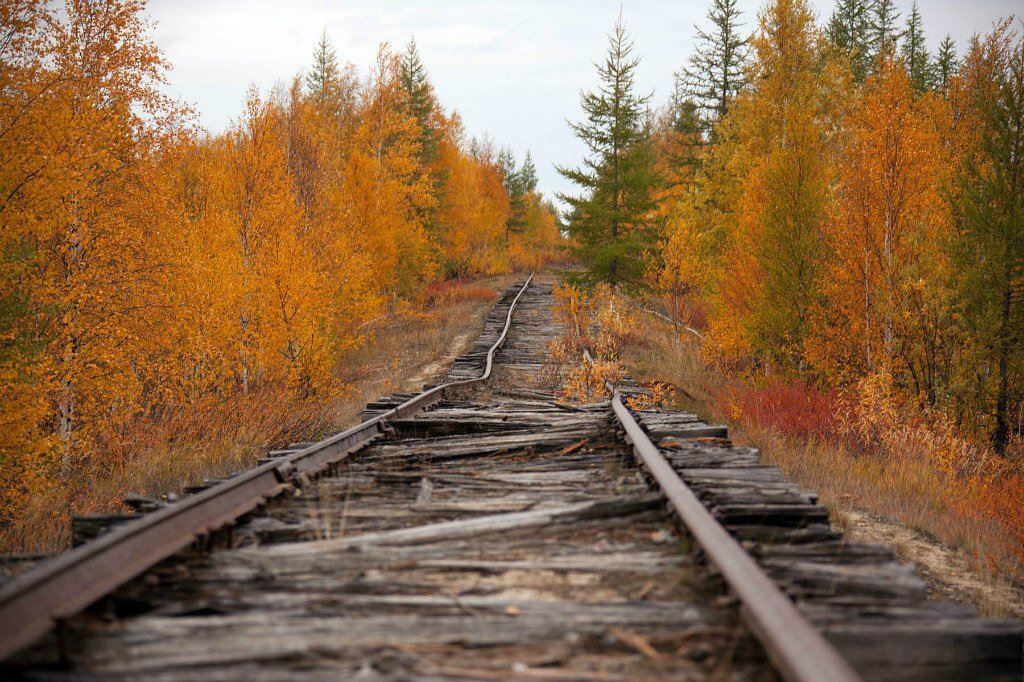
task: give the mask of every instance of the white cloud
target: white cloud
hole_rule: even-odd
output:
[[[340,58],[364,69],[372,62],[380,41],[402,47],[413,34],[443,104],[460,112],[471,135],[488,132],[497,142],[511,145],[520,157],[530,148],[537,163],[542,191],[572,190],[554,171],[553,163],[575,164],[584,152],[564,123],[579,118],[578,92],[595,84],[593,62],[603,57],[607,35],[621,7],[642,59],[637,85],[663,102],[671,88],[672,76],[692,50],[693,23],[702,23],[709,2],[613,0],[543,2],[539,0],[405,1],[310,0],[294,2],[263,0],[152,0],[147,13],[158,21],[154,36],[175,68],[169,75],[169,92],[195,103],[205,127],[219,132],[242,110],[246,89],[253,83],[265,91],[277,81],[287,81],[307,65],[322,30],[326,30]],[[971,33],[988,31],[994,18],[1012,13],[1015,0],[989,0],[964,3],[954,0],[920,0],[927,37],[934,46],[948,31],[962,47]],[[740,0],[748,29],[754,28],[756,1]],[[832,11],[832,0],[812,0],[822,20]],[[911,0],[897,0],[905,14]]]

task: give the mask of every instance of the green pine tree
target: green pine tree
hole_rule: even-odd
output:
[[[497,157],[497,162],[503,173],[505,187],[510,196],[514,194],[517,181],[516,165],[516,161],[514,153],[509,146],[504,146],[499,149]]]
[[[523,164],[518,172],[522,193],[526,194],[535,192],[538,184],[538,180],[536,168],[529,149],[524,158]]]
[[[833,49],[848,57],[856,83],[862,83],[871,69],[871,6],[868,0],[839,0],[825,30],[826,36]]]
[[[705,132],[711,134],[716,123],[724,117],[733,99],[745,84],[744,65],[747,50],[745,37],[741,36],[740,12],[736,7],[736,0],[713,0],[707,16],[712,25],[710,32],[695,26],[697,47],[688,64],[682,71],[676,74],[677,90],[697,106]]]
[[[959,67],[959,63],[956,52],[955,43],[951,36],[947,34],[940,44],[935,62],[935,73],[934,84],[936,89],[943,94],[947,92],[950,79],[955,75]]]
[[[509,198],[510,210],[505,227],[505,241],[507,245],[511,234],[521,232],[524,225],[523,215],[525,210],[524,192],[521,174],[517,171],[515,156],[511,148],[504,146],[499,151],[497,159],[498,165],[502,170],[504,188]]]
[[[916,92],[921,93],[931,88],[934,81],[934,72],[931,57],[926,47],[923,26],[923,22],[916,0],[913,0],[903,35],[901,50],[904,64]]]
[[[332,100],[336,94],[340,81],[340,70],[335,52],[324,29],[314,52],[312,69],[306,76],[306,84],[307,92],[311,99],[322,104]]]
[[[688,171],[694,171],[701,166],[701,149],[704,145],[703,135],[704,131],[698,106],[689,96],[682,84],[677,80],[668,105],[667,116],[662,125],[668,129],[661,131],[679,144],[670,146],[665,159],[669,167],[684,174]]]
[[[415,119],[419,130],[418,139],[420,144],[418,156],[420,173],[428,177],[434,196],[438,198],[442,195],[447,178],[437,163],[443,131],[437,126],[435,119],[437,104],[427,72],[422,62],[414,39],[410,39],[402,58],[400,68],[400,77],[407,96],[408,115]],[[435,236],[439,229],[436,208],[419,208],[420,217],[428,234]]]
[[[575,279],[584,284],[603,282],[632,289],[644,287],[647,254],[659,240],[656,228],[649,215],[657,205],[652,193],[660,181],[656,171],[648,114],[649,97],[635,94],[635,73],[640,60],[633,56],[634,45],[620,16],[609,39],[609,47],[604,63],[597,66],[600,85],[596,90],[582,93],[581,104],[587,116],[583,122],[569,124],[576,136],[586,144],[589,152],[582,165],[576,168],[556,167],[559,173],[584,189],[581,196],[558,195],[569,206],[568,231],[576,243],[575,254],[585,271]]]
[[[505,238],[507,244],[511,233],[521,233],[527,224],[526,215],[529,206],[528,195],[536,190],[538,182],[535,165],[528,150],[521,167],[517,170],[514,155],[506,146],[499,153],[498,161],[504,171],[504,186],[510,201],[510,215],[506,222]]]
[[[872,6],[870,25],[870,48],[872,61],[888,50],[894,50],[899,36],[897,29],[897,23],[899,19],[899,13],[896,8],[894,0],[875,0]]]
[[[979,158],[967,159],[958,178],[961,195],[957,208],[959,228],[954,253],[961,273],[960,290],[966,317],[984,370],[991,378],[984,388],[989,398],[988,410],[993,419],[992,441],[998,452],[1005,452],[1011,433],[1011,415],[1015,414],[1024,399],[1024,39],[1018,36],[1015,42],[997,55],[998,88],[981,90],[978,105],[985,118]]]

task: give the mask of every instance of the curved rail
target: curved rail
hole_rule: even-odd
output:
[[[488,351],[485,370],[480,377],[445,383],[423,392],[398,406],[345,431],[243,473],[196,494],[113,529],[94,540],[45,561],[35,568],[14,578],[0,589],[0,660],[7,658],[45,633],[60,619],[70,617],[101,597],[193,542],[196,538],[229,523],[268,499],[294,486],[301,486],[307,477],[343,459],[379,436],[390,419],[407,417],[435,403],[451,388],[486,381],[491,375],[494,356],[506,338],[516,306],[533,279],[531,274],[510,305],[502,332]]]
[[[830,643],[803,616],[792,601],[783,593],[753,559],[703,505],[694,493],[677,474],[623,403],[618,388],[609,381],[604,381],[612,396],[612,408],[636,454],[643,462],[685,525],[720,572],[741,603],[741,612],[748,625],[762,644],[769,658],[781,676],[789,682],[859,682],[862,678]],[[595,362],[588,351],[584,351],[587,362]]]

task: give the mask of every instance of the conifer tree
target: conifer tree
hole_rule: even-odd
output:
[[[329,100],[336,90],[340,80],[340,71],[335,52],[324,29],[314,52],[312,70],[306,75],[306,84],[308,93],[313,100],[322,103]]]
[[[911,4],[911,10],[908,16],[901,49],[904,64],[916,93],[922,93],[931,87],[933,80],[933,68],[930,55],[925,44],[922,18],[916,0]]]
[[[666,114],[661,123],[662,133],[667,135],[671,141],[661,152],[671,174],[681,177],[691,175],[701,164],[700,148],[704,146],[702,123],[698,106],[689,96],[681,82],[677,79],[672,95],[668,104]]]
[[[510,195],[514,193],[517,179],[515,154],[509,146],[504,146],[499,149],[497,157],[497,161],[503,173],[504,181],[505,186]]]
[[[436,108],[436,102],[427,72],[422,62],[414,39],[410,39],[401,60],[401,77],[403,86],[408,96],[409,113],[415,118],[420,129],[421,159],[429,165],[437,158],[438,148],[441,132],[434,124],[432,117]]]
[[[872,7],[872,14],[870,22],[870,32],[871,38],[870,45],[872,58],[877,60],[878,56],[890,49],[894,49],[899,36],[896,28],[900,13],[896,9],[894,0],[875,0]]]
[[[442,192],[446,179],[443,169],[438,167],[439,147],[443,132],[436,121],[437,103],[425,68],[419,54],[415,39],[410,39],[400,63],[400,74],[402,86],[406,94],[407,113],[415,120],[418,132],[417,139],[419,146],[417,157],[419,161],[418,173],[428,181],[432,193],[436,197]],[[436,201],[431,205],[421,208],[419,217],[428,233],[436,237],[437,228]]]
[[[503,179],[503,186],[509,198],[510,206],[509,214],[505,224],[505,241],[507,246],[512,234],[521,231],[523,224],[523,216],[525,204],[523,198],[525,192],[522,186],[522,178],[516,167],[516,161],[514,153],[510,147],[504,146],[498,151],[497,162],[501,170]]]
[[[510,204],[510,212],[506,224],[506,245],[512,233],[520,233],[527,225],[530,206],[529,195],[536,190],[538,180],[536,174],[536,169],[529,151],[527,152],[521,167],[517,169],[514,154],[507,146],[499,151],[498,159],[504,175],[504,188],[508,195]]]
[[[658,241],[655,227],[649,216],[657,204],[652,192],[658,183],[647,113],[649,97],[635,94],[635,77],[639,59],[633,56],[634,45],[620,16],[609,38],[609,47],[604,63],[597,66],[600,84],[596,90],[582,93],[581,103],[586,115],[585,121],[570,124],[573,131],[587,146],[589,153],[581,167],[556,167],[559,173],[582,188],[581,196],[558,194],[569,207],[568,230],[576,242],[575,253],[586,271],[577,279],[586,284],[602,282],[629,288],[642,287],[646,270],[645,254]]]
[[[934,76],[935,88],[940,92],[944,94],[947,92],[950,79],[956,74],[959,64],[956,53],[955,42],[948,33],[940,43],[934,67]]]
[[[698,47],[683,70],[676,74],[677,89],[698,107],[705,131],[710,132],[715,124],[724,117],[732,100],[745,83],[743,68],[746,55],[746,38],[741,36],[740,12],[736,7],[736,0],[713,0],[707,17],[713,25],[709,32],[695,26]]]
[[[519,177],[523,193],[532,193],[536,191],[538,180],[536,168],[529,150],[526,153],[522,166],[519,171]]]
[[[871,25],[870,16],[871,6],[868,0],[839,0],[826,28],[826,36],[834,49],[848,57],[856,83],[862,83],[870,70],[871,58]]]
[[[991,399],[987,409],[994,419],[992,442],[997,451],[1004,452],[1010,440],[1011,417],[1024,399],[1024,295],[1024,123],[1024,39],[1016,35],[1013,43],[993,40],[996,80],[993,87],[980,87],[976,103],[985,123],[979,153],[966,159],[958,178],[961,194],[956,208],[960,225],[954,256],[962,274],[960,289],[966,315],[978,353],[992,385],[985,388]]]

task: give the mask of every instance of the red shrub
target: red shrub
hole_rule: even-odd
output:
[[[773,378],[754,385],[735,383],[728,386],[715,397],[719,406],[729,418],[745,424],[771,428],[786,436],[837,441],[842,439],[839,429],[838,415],[844,398],[836,391],[825,391],[798,379]]]
[[[499,295],[497,291],[490,288],[474,286],[468,286],[472,280],[468,278],[462,278],[443,281],[431,284],[423,288],[417,297],[419,302],[422,306],[447,305],[468,301],[489,301],[495,299]]]

